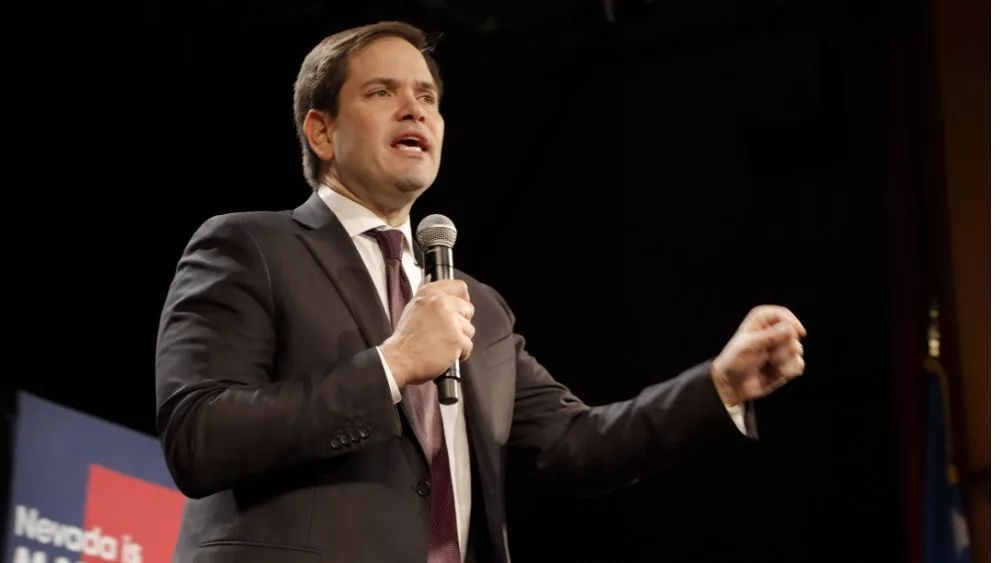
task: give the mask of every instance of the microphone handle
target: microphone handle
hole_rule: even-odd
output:
[[[451,248],[446,246],[433,246],[428,248],[425,254],[425,271],[430,277],[430,281],[436,281],[446,279],[454,279],[454,268]],[[440,404],[451,405],[458,402],[458,390],[461,380],[459,361],[456,361],[441,375],[435,379]]]

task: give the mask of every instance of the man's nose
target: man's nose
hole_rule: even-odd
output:
[[[402,121],[416,121],[423,122],[426,117],[426,113],[425,109],[415,97],[410,95],[401,97],[402,101],[397,118]]]

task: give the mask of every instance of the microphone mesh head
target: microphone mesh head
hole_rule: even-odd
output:
[[[457,230],[452,221],[444,215],[437,214],[433,214],[424,218],[419,224],[416,231],[416,237],[418,242],[422,247],[427,248],[435,246],[444,246],[450,248],[454,246],[457,236]]]

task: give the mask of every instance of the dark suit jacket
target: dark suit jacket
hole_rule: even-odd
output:
[[[176,562],[276,562],[425,563],[429,519],[428,466],[411,429],[412,411],[407,402],[394,406],[376,347],[392,333],[370,276],[343,227],[315,193],[295,211],[241,213],[212,217],[196,231],[181,258],[163,310],[156,351],[157,426],[168,467],[180,490],[188,496],[176,552]],[[475,350],[463,366],[464,405],[473,467],[474,503],[470,561],[508,561],[504,476],[509,465],[569,491],[600,492],[627,484],[679,457],[722,440],[743,439],[713,389],[706,362],[641,392],[634,400],[594,408],[582,403],[531,357],[514,328],[514,316],[499,293],[460,271],[456,275],[467,282],[475,310]]]

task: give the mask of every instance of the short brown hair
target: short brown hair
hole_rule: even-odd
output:
[[[443,86],[438,67],[431,53],[434,47],[433,42],[422,30],[403,22],[387,21],[349,29],[326,37],[310,51],[302,62],[294,88],[294,116],[296,129],[301,148],[304,173],[307,181],[315,191],[319,184],[321,173],[321,162],[310,146],[303,128],[305,116],[312,109],[325,111],[336,117],[338,110],[338,100],[341,89],[347,78],[347,62],[351,54],[380,38],[388,36],[399,37],[409,42],[422,53],[437,87],[439,99],[443,92]]]

